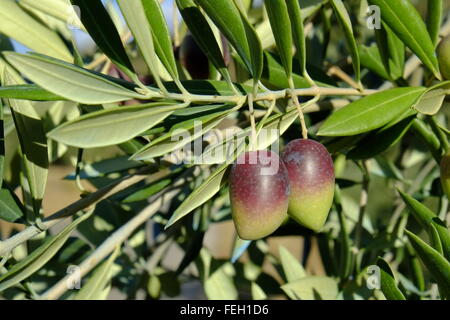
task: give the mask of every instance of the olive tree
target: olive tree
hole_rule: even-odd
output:
[[[7,299],[106,299],[113,289],[129,299],[140,298],[155,299],[179,296],[185,282],[198,282],[207,299],[272,299],[450,299],[450,239],[448,207],[450,184],[447,95],[450,90],[450,28],[449,3],[441,0],[416,1],[408,0],[267,0],[257,3],[250,0],[175,0],[118,0],[114,2],[91,0],[0,0],[0,113],[2,122],[0,156],[0,218],[4,224],[14,223],[14,232],[0,241],[0,297]],[[57,200],[46,190],[48,177],[57,163],[72,167],[74,172],[65,178],[78,188],[79,200],[55,212],[44,212],[42,202]],[[237,232],[221,236],[234,245],[226,259],[214,256],[204,239],[213,225],[232,220]],[[263,177],[260,162],[246,164],[246,157],[268,151],[277,164],[277,172]],[[302,257],[282,246],[271,248],[270,240],[291,235],[303,240]],[[163,263],[174,246],[184,252],[174,268]],[[306,261],[315,253],[324,269],[320,274],[306,267]],[[77,41],[79,35],[90,35],[96,47],[87,50]],[[29,47],[29,53],[15,52],[13,42]]]

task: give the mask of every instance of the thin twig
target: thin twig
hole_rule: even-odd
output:
[[[96,191],[64,208],[43,220],[43,225],[46,229],[50,228],[64,220],[72,216],[78,212],[115,194],[143,180],[148,177],[151,180],[157,180],[171,173],[169,169],[163,170],[149,176],[145,174],[147,168],[134,174],[129,175]],[[0,256],[3,256],[19,245],[31,239],[43,231],[34,226],[29,226],[24,230],[5,240],[0,243]]]
[[[111,253],[119,245],[129,238],[133,232],[155,214],[167,202],[172,200],[181,190],[180,186],[186,183],[186,178],[180,178],[169,191],[163,190],[151,200],[149,205],[141,211],[134,217],[108,237],[94,252],[79,265],[80,275],[82,277],[90,271]],[[67,291],[68,289],[66,284],[71,275],[69,274],[59,281],[51,288],[49,289],[40,296],[40,299],[51,300],[57,299]]]

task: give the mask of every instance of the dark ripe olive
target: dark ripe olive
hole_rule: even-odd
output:
[[[193,79],[207,79],[209,76],[209,64],[208,59],[200,48],[191,34],[187,34],[184,38],[182,43],[179,49],[179,56],[180,62],[183,66],[189,73]]]
[[[288,203],[289,199],[289,185],[287,171],[285,166],[277,154],[267,150],[254,151],[247,152],[238,157],[231,170],[230,177],[230,198],[233,220],[238,234],[241,239],[250,240],[254,240],[262,238],[271,234],[279,227],[287,216]]]

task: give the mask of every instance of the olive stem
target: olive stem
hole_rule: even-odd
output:
[[[274,108],[276,104],[276,100],[272,100],[271,104],[263,117],[259,122],[258,125],[256,129],[256,136],[258,137],[261,130],[267,119],[271,114],[272,113]]]
[[[253,102],[253,98],[257,89],[257,85],[255,84],[253,89],[253,93],[248,95],[248,105],[250,114],[251,134],[250,147],[250,151],[256,150],[257,146],[257,133],[255,121],[254,110]]]
[[[339,67],[334,65],[330,65],[327,71],[327,74],[331,76],[336,76],[349,85],[353,88],[358,90],[361,88],[360,84],[355,81],[346,73]]]
[[[147,206],[135,216],[113,233],[87,258],[79,265],[80,275],[82,277],[90,271],[104,259],[114,251],[116,247],[120,245],[126,241],[136,229],[157,213],[164,204],[169,202],[177,195],[178,195],[182,187],[186,182],[185,174],[174,183],[172,187],[164,189],[154,196],[149,199],[149,205]],[[49,300],[53,300],[57,299],[69,289],[66,284],[71,275],[68,274],[40,296],[39,299]]]
[[[380,90],[365,90],[364,92],[351,88],[339,88],[317,87],[313,87],[311,88],[286,89],[275,91],[271,91],[255,94],[253,96],[253,101],[273,100],[287,97],[288,96],[312,96],[320,94],[322,96],[366,96],[377,92]],[[186,101],[187,96],[190,102],[206,102],[239,103],[247,97],[243,95],[206,95],[192,94],[168,93],[167,95],[163,95],[153,90],[150,95],[144,95],[135,98],[146,100],[150,98],[165,98]]]

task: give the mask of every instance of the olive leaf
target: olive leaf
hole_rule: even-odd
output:
[[[319,129],[318,135],[327,136],[350,136],[370,131],[379,128],[402,115],[410,108],[425,91],[427,89],[420,87],[402,87],[383,91],[375,93],[360,99],[333,113]]]
[[[426,27],[419,13],[409,0],[369,0],[370,3],[379,7],[381,11],[381,18],[403,42],[406,45],[415,53],[424,64],[427,67],[432,71],[437,78],[440,78],[438,64],[434,51],[434,46]]]
[[[388,263],[382,258],[378,256],[377,265],[380,269],[380,279],[381,289],[387,300],[405,300],[403,293],[399,289],[396,284],[396,282],[392,271]]]
[[[159,123],[175,111],[186,106],[185,104],[163,103],[152,103],[133,106],[112,108],[90,113],[65,123],[48,133],[48,137],[52,139],[65,144],[82,148],[89,148],[119,144],[133,138],[139,134]]]
[[[28,55],[9,52],[3,53],[8,61],[28,78],[44,89],[52,93],[70,100],[86,104],[95,104],[110,103],[127,100],[133,98],[140,98],[142,96],[111,81],[106,77],[100,75],[72,64],[67,63],[63,61],[40,55]]]
[[[1,0],[0,21],[0,33],[6,34],[7,36],[16,40],[31,49],[44,54],[67,61],[72,61],[72,56],[64,43],[55,32],[45,27],[20,8],[18,2],[14,0]]]

